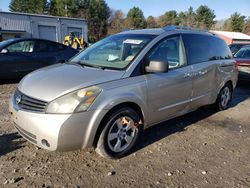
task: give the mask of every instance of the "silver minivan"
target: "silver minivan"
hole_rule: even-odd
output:
[[[10,109],[15,127],[24,138],[39,147],[54,151],[64,151],[94,147],[101,156],[112,158],[119,158],[129,154],[136,143],[142,130],[159,123],[195,110],[203,105],[216,104],[219,110],[224,110],[228,107],[232,98],[232,94],[237,82],[238,73],[231,53],[225,42],[212,33],[198,30],[187,27],[176,27],[172,26],[157,29],[131,30],[110,36],[96,43],[74,57],[69,62],[43,68],[29,74],[22,79],[11,100]]]

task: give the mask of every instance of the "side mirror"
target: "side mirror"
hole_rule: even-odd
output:
[[[168,72],[168,62],[158,61],[150,61],[148,66],[145,67],[146,71],[148,72],[157,73],[161,73]]]
[[[8,53],[8,49],[4,48],[5,49],[2,49],[0,53]]]

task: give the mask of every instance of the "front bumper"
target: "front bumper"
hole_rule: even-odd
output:
[[[85,148],[92,146],[97,129],[102,119],[107,111],[103,110],[98,110],[79,113],[71,114],[49,114],[30,112],[14,108],[14,105],[11,99],[9,110],[11,114],[11,118],[15,126],[18,131],[25,139],[38,146],[42,148],[47,149],[53,151],[66,151]]]

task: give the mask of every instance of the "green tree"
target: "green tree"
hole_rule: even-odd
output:
[[[210,29],[213,25],[214,23],[215,25],[215,21],[214,20],[216,16],[215,17],[214,11],[215,10],[213,10],[208,7],[204,5],[202,5],[196,10],[196,14],[195,19],[197,27],[208,29]]]
[[[249,16],[245,23],[243,28],[243,32],[248,35],[250,35],[250,18]]]
[[[123,12],[120,10],[116,10],[118,11],[113,11],[111,16],[110,18],[108,30],[108,34],[114,34],[120,32],[124,30],[126,26],[124,25],[125,21],[125,17]]]
[[[177,12],[174,10],[170,10],[172,11],[168,11],[163,15],[159,17],[159,21],[158,21],[160,26],[163,27],[169,25],[178,25],[179,21],[177,16]]]
[[[130,28],[136,29],[145,28],[147,27],[147,22],[145,20],[142,10],[141,10],[137,7],[132,7],[134,8],[130,9],[127,15],[127,20],[126,18],[127,26]]]
[[[94,42],[106,36],[107,32],[108,20],[110,16],[110,10],[108,6],[105,1],[106,0],[50,0],[49,7],[49,11],[51,15],[62,16],[74,17],[87,19],[88,21],[88,28],[89,38],[90,42]]]
[[[178,22],[180,26],[187,26],[187,17],[186,13],[185,13],[181,11],[178,15]]]
[[[73,8],[74,16],[75,17],[84,18],[88,20],[88,24],[89,40],[90,42],[94,42],[106,36],[108,31],[108,22],[110,15],[110,9],[106,3],[105,0],[74,0],[76,1],[77,11],[76,10],[75,12]]]
[[[107,32],[108,21],[110,14],[110,10],[108,6],[104,0],[91,0],[89,6],[89,15],[90,17],[88,18],[89,26],[88,24],[89,29],[90,37],[95,41],[100,39],[106,36]]]
[[[228,31],[232,31],[231,26],[231,21],[232,20],[229,19],[225,20],[225,21],[223,25],[223,29],[221,30]]]
[[[12,12],[18,12],[29,13],[33,13],[40,14],[47,13],[47,7],[48,3],[47,0],[11,0],[9,6],[9,10]]]
[[[195,21],[196,15],[194,11],[193,12],[193,7],[190,6],[188,10],[185,14],[186,14],[186,25],[191,27],[195,27],[196,26],[196,22]]]
[[[90,4],[90,0],[75,0],[76,2],[76,8],[77,6],[76,10],[72,11],[74,12],[74,16],[79,18],[83,18],[88,19],[90,18],[90,7],[89,9]]]
[[[245,16],[239,15],[241,14],[236,12],[232,14],[230,18],[230,27],[231,31],[240,32],[244,31],[243,30],[244,25],[245,21]]]
[[[72,16],[77,9],[77,1],[73,0],[50,0],[49,7],[49,13],[52,15],[59,16],[63,16],[68,17]]]
[[[153,16],[149,16],[146,21],[147,23],[147,28],[156,28],[157,26],[157,24],[154,17]]]

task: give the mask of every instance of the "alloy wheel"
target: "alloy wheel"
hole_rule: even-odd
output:
[[[108,145],[111,151],[115,152],[115,153],[123,151],[129,147],[136,135],[137,129],[137,128],[133,119],[127,116],[123,116],[123,117],[117,119],[112,125],[108,133],[107,137]]]

